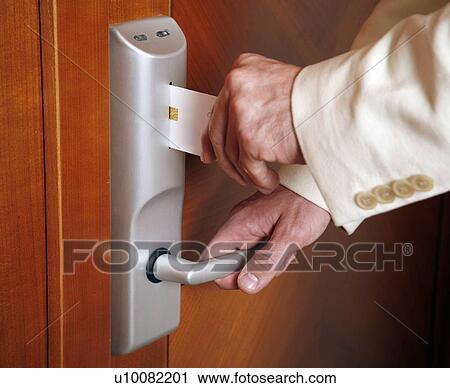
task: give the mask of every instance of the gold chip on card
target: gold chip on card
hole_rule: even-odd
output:
[[[178,109],[174,107],[170,106],[169,107],[169,119],[176,121],[178,121]]]

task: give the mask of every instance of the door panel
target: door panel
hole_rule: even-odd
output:
[[[44,98],[46,144],[46,159],[49,301],[49,320],[53,323],[49,330],[49,366],[81,367],[86,366],[164,366],[166,362],[166,338],[127,357],[110,357],[110,276],[100,272],[94,267],[91,255],[85,262],[76,263],[74,275],[63,273],[63,240],[82,239],[103,241],[110,239],[109,131],[108,56],[108,25],[128,20],[169,13],[169,0],[152,0],[126,1],[122,0],[74,1],[41,0],[41,15],[43,34]]]
[[[3,1],[1,6],[0,43],[1,58],[0,67],[0,128],[1,138],[0,161],[0,234],[2,242],[0,260],[0,367],[33,367],[46,366],[47,362],[46,344],[47,340],[46,292],[45,221],[42,112],[41,99],[41,78],[38,1]]]
[[[434,287],[435,297],[434,325],[433,348],[433,361],[432,365],[436,367],[450,367],[450,259],[450,194],[448,193],[442,196],[442,207],[440,228],[439,255],[439,261],[435,273],[435,283]]]
[[[396,242],[413,244],[414,254],[405,258],[404,270],[396,273],[389,264],[386,271],[377,273],[337,272],[326,269],[319,273],[304,272],[290,273],[278,278],[258,296],[248,296],[239,292],[221,291],[212,284],[182,288],[182,319],[180,328],[170,337],[169,366],[173,367],[346,366],[426,366],[430,361],[431,316],[433,277],[435,266],[438,231],[439,199],[435,198],[366,221],[351,238],[331,225],[321,240],[341,242],[346,248],[356,241],[385,242],[387,250],[392,250]],[[348,49],[360,26],[376,4],[375,0],[308,1],[304,0],[273,1],[269,0],[222,0],[208,1],[172,0],[172,14],[186,34],[188,42],[188,87],[208,93],[217,94],[234,59],[242,52],[254,52],[304,66],[338,54]],[[197,158],[188,156],[183,235],[186,240],[208,241],[225,220],[232,206],[248,195],[250,189],[242,189],[228,180],[216,166],[203,166]],[[305,251],[306,256],[311,257],[310,248]]]

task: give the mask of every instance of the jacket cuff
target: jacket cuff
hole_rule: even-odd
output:
[[[307,165],[285,165],[277,168],[280,179],[280,184],[318,206],[328,212],[330,211]],[[361,221],[357,221],[349,224],[342,225],[343,228],[349,235],[353,233],[361,223]]]

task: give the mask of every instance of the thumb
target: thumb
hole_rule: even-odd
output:
[[[202,255],[203,259],[220,256],[238,250],[250,249],[257,245],[265,236],[270,235],[271,224],[262,217],[250,217],[248,210],[249,206],[244,206],[232,215],[228,221],[226,222],[209,243]],[[226,289],[233,289],[237,288],[237,281],[238,273],[234,273],[224,278],[216,280],[216,284],[220,287]]]
[[[293,242],[289,240],[289,234],[284,232],[282,228],[276,228],[273,233],[269,241],[262,250],[258,250],[239,275],[237,280],[238,286],[242,291],[249,294],[253,294],[257,293],[267,286],[275,276],[276,276],[286,268],[294,256],[295,252],[299,247]]]

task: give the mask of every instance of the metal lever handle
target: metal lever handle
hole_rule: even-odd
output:
[[[156,282],[164,281],[184,284],[195,285],[201,284],[222,278],[243,268],[246,262],[247,253],[243,251],[239,251],[219,257],[208,260],[198,262],[194,262],[172,255],[166,251],[150,260],[147,269],[147,276],[151,281]]]

